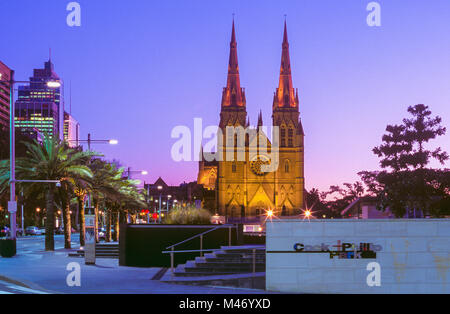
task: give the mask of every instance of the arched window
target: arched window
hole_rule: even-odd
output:
[[[233,148],[235,143],[235,133],[232,128],[232,126],[230,126],[226,128],[227,146],[227,148]]]
[[[281,129],[281,137],[280,135],[281,139],[281,143],[280,146],[283,147],[287,146],[286,145],[286,130],[284,126],[282,126]]]
[[[284,167],[285,165],[285,173],[289,173],[290,171],[290,164],[289,160],[286,160],[285,163]]]
[[[288,147],[292,147],[294,146],[293,143],[293,139],[294,131],[292,127],[290,127],[288,131]]]

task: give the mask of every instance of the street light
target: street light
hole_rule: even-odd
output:
[[[9,84],[10,92],[10,200],[8,203],[8,210],[10,214],[10,223],[11,229],[10,238],[15,241],[17,233],[16,219],[17,205],[15,191],[15,125],[15,114],[14,91],[14,85],[18,83],[21,84],[31,84],[31,81],[15,81],[12,74],[9,81],[0,79],[0,83],[5,83]],[[49,81],[45,84],[50,88],[57,88],[61,86],[61,83],[58,81]]]
[[[132,173],[134,173],[142,175],[148,175],[148,171],[144,170],[140,170],[136,171],[135,170],[131,170],[131,166],[130,168],[129,166],[126,172],[127,174],[127,178],[130,179]]]
[[[161,221],[162,207],[161,209],[162,205],[161,199],[162,197],[162,193],[161,191],[163,190],[163,186],[160,185],[157,187],[160,192],[159,199],[159,224],[161,224],[162,219]]]
[[[108,140],[98,139],[92,140],[91,137],[91,133],[88,133],[88,139],[86,140],[78,140],[80,139],[74,140],[69,140],[69,142],[76,142],[78,147],[79,143],[87,143],[88,145],[88,151],[91,151],[91,144],[93,143],[98,144],[102,144],[117,145],[119,144],[118,140],[114,139],[106,139]]]
[[[76,142],[78,147],[79,143],[87,143],[88,145],[88,150],[90,153],[91,149],[91,145],[92,143],[99,144],[103,144],[116,145],[118,144],[118,140],[112,139],[105,140],[101,139],[98,139],[92,140],[91,135],[91,133],[88,133],[88,139],[86,140],[69,140],[69,142]],[[88,208],[91,208],[91,195],[89,192],[88,197]],[[83,210],[85,209],[79,209],[79,211]]]

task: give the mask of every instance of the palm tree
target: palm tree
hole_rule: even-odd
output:
[[[88,193],[86,186],[82,184],[84,183],[78,182],[77,186],[74,190],[74,194],[75,194],[78,206],[77,205],[78,211],[78,216],[80,228],[79,233],[80,231],[80,245],[82,248],[85,244],[85,214],[84,209],[85,199]]]
[[[41,143],[35,140],[31,143],[24,143],[27,148],[27,157],[17,159],[16,164],[17,177],[21,179],[32,180],[56,180],[62,182],[63,185],[74,183],[78,178],[82,178],[86,179],[92,177],[92,172],[83,162],[98,154],[91,152],[83,152],[79,150],[69,148],[66,144],[55,137],[45,135]],[[45,194],[46,206],[46,225],[45,250],[50,251],[54,251],[54,221],[55,215],[54,211],[55,195],[57,188],[54,183],[31,183],[25,188],[41,190]],[[3,171],[1,178],[4,178],[5,174]]]
[[[113,199],[117,199],[117,195],[119,191],[117,189],[117,182],[120,178],[120,173],[116,169],[114,165],[103,160],[97,159],[89,164],[89,166],[94,176],[89,180],[90,190],[92,194],[93,199],[93,203],[95,211],[96,221],[96,229],[98,226],[98,220],[99,206],[104,203],[108,200]],[[98,240],[98,235],[96,232],[95,239],[97,243]]]

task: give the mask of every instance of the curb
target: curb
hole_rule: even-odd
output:
[[[26,288],[30,289],[37,290],[51,294],[62,294],[62,293],[49,290],[42,287],[36,284],[26,280],[18,280],[13,278],[0,275],[0,281],[3,281],[9,283]]]

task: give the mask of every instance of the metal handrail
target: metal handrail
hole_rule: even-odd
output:
[[[206,251],[211,252],[216,251],[220,251],[225,250],[221,248],[222,249],[212,249],[194,250],[189,250],[171,251],[162,251],[163,254],[178,253],[186,253],[195,252]],[[241,247],[230,247],[225,249],[227,251],[232,251],[237,250],[235,251],[242,250],[244,249]],[[258,248],[256,247],[252,247],[248,249],[254,250],[258,250]]]
[[[203,236],[213,231],[217,230],[221,228],[226,227],[231,228],[236,226],[233,225],[220,225],[218,226],[202,233],[189,238],[178,243],[168,247],[165,248],[168,249],[172,249],[177,246],[199,237]],[[229,237],[229,240],[231,240],[231,237]],[[230,243],[229,243],[230,245],[232,244]]]
[[[202,253],[204,251],[211,252],[215,252],[223,250],[224,249],[208,249],[192,250],[188,250],[174,251],[172,246],[172,251],[162,251],[163,254],[170,254],[171,260],[171,268],[170,266],[172,280],[174,273],[175,269],[174,264],[174,254],[179,253],[191,253],[198,252]],[[257,249],[258,248],[255,247],[251,248],[252,252],[252,271],[254,275],[256,272],[256,253]],[[242,250],[242,247],[238,247],[236,248],[228,248],[225,250],[229,251],[238,250]]]
[[[219,251],[222,249],[204,249],[200,250],[189,250],[171,251],[162,251],[163,254],[170,254],[175,253],[173,254],[180,253],[187,253],[204,252],[210,252]]]

